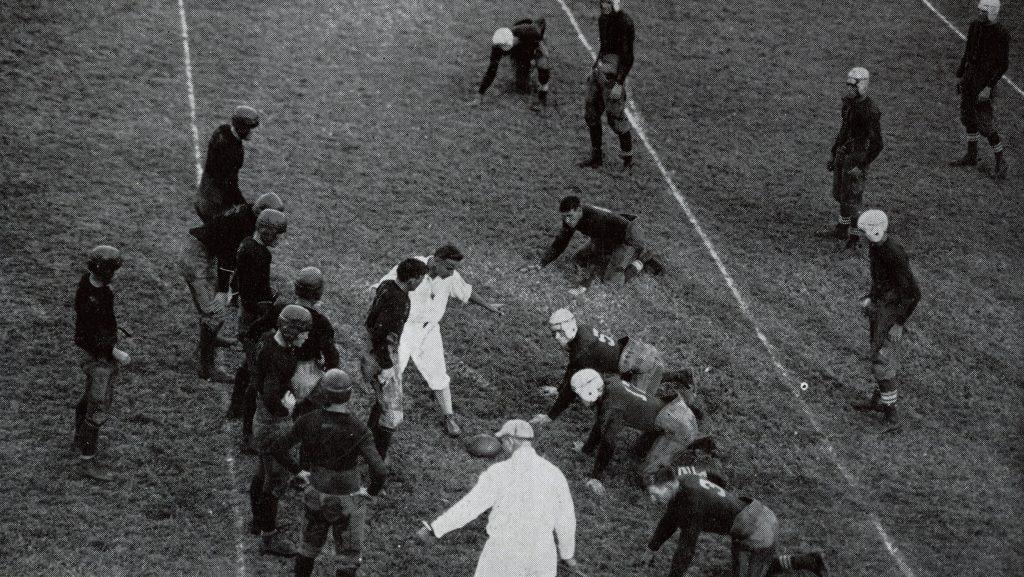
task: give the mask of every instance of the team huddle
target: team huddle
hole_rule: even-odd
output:
[[[249,492],[253,534],[259,536],[260,553],[294,558],[295,576],[309,577],[329,532],[335,539],[338,577],[354,577],[360,571],[368,505],[386,488],[389,458],[405,416],[405,373],[411,361],[434,396],[438,429],[452,438],[467,437],[456,413],[440,327],[451,299],[502,316],[502,305],[486,299],[459,271],[468,256],[451,243],[424,254],[401,259],[373,285],[365,320],[365,348],[343,355],[335,343],[336,329],[319,307],[327,279],[318,267],[305,267],[294,277],[292,295],[278,294],[270,280],[275,247],[290,226],[287,205],[278,194],[266,193],[249,202],[238,185],[248,138],[261,121],[255,108],[241,105],[212,135],[194,205],[202,223],[185,233],[177,263],[198,319],[196,372],[201,379],[232,385],[227,418],[240,420],[240,449],[254,457]],[[478,577],[555,576],[561,562],[571,573],[586,575],[576,557],[576,516],[569,483],[558,467],[536,453],[535,435],[579,401],[595,413],[589,436],[572,444],[580,458],[593,459],[585,487],[597,497],[606,497],[606,477],[626,430],[633,430],[634,484],[665,508],[648,541],[647,564],[678,530],[679,538],[668,575],[682,577],[690,566],[701,532],[730,536],[734,576],[761,577],[787,571],[828,572],[822,552],[780,553],[779,520],[768,506],[729,484],[715,440],[700,431],[707,414],[688,361],[666,359],[656,347],[632,335],[612,338],[566,307],[550,312],[546,327],[568,359],[560,382],[539,391],[552,404],[530,419],[509,419],[495,435],[472,436],[465,445],[472,454],[507,458],[489,467],[463,499],[415,532],[428,545],[489,510],[488,539],[475,570]],[[863,209],[866,173],[884,149],[879,109],[868,95],[869,71],[857,66],[848,72],[839,129],[826,166],[833,174],[832,196],[839,205],[838,223],[819,234],[856,252],[862,235],[869,241],[870,287],[860,302],[869,327],[870,372],[876,384],[869,400],[852,405],[858,411],[881,413],[884,431],[898,432],[897,387],[905,347],[904,328],[922,297],[903,246],[888,233],[890,219],[881,209]],[[102,244],[91,250],[75,296],[75,342],[82,350],[86,389],[75,409],[74,445],[80,450],[79,471],[95,481],[110,481],[114,476],[97,458],[99,432],[109,413],[118,374],[132,359],[120,348],[111,282],[123,262],[119,249]],[[576,190],[558,202],[560,228],[538,263],[522,268],[523,275],[557,261],[578,231],[589,240],[573,257],[576,298],[598,282],[614,287],[644,275],[661,276],[667,269],[646,235],[643,215],[611,210],[589,203]],[[619,139],[623,171],[634,167],[632,131],[626,116],[625,83],[634,63],[635,25],[618,0],[601,0],[600,48],[587,80],[585,114],[592,150],[580,167],[602,166],[602,114]],[[987,138],[995,155],[994,178],[1004,178],[1008,169],[991,112],[998,84],[1008,65],[1008,33],[998,22],[999,0],[980,0],[957,76],[968,151],[953,166],[977,165],[979,133]],[[480,106],[506,55],[512,61],[517,89],[537,93],[539,106],[548,106],[551,75],[545,18],[523,19],[493,33],[489,61],[473,103]],[[297,547],[278,525],[278,508],[294,488],[299,490],[307,521]],[[351,401],[356,376],[376,395],[367,417],[358,416]],[[233,371],[221,368],[218,351],[240,346],[245,358]],[[358,376],[342,370],[343,358],[358,358]],[[229,308],[237,307],[237,320],[228,322]]]

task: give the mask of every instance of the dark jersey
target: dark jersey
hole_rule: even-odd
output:
[[[394,280],[385,280],[378,286],[365,323],[371,342],[371,350],[380,368],[384,369],[391,368],[393,364],[389,350],[389,345],[392,341],[397,345],[410,310],[411,303],[407,292],[401,288]]]
[[[282,399],[287,392],[291,390],[291,380],[295,373],[297,365],[295,349],[280,344],[275,337],[275,332],[269,331],[261,337],[252,376],[251,385],[259,394],[263,405],[270,414],[276,417],[285,417],[289,415],[289,411],[282,403]]]
[[[223,196],[224,208],[245,202],[240,190],[238,182],[238,174],[244,163],[244,147],[242,142],[232,131],[230,124],[223,124],[216,129],[208,144],[208,149],[202,177],[201,188],[212,186],[218,189]]]
[[[857,158],[857,165],[862,169],[866,169],[879,154],[883,148],[883,141],[880,128],[880,113],[870,97],[851,99],[847,98],[843,99],[841,128],[832,148],[832,155],[836,154],[840,147],[844,148],[847,154]]]
[[[311,313],[312,321],[306,341],[294,352],[297,362],[314,361],[322,364],[324,369],[338,368],[340,364],[340,357],[335,342],[335,332],[330,320],[316,308],[300,305]],[[277,322],[281,312],[289,304],[279,300],[270,309],[266,315],[260,318],[251,325],[247,334],[249,339],[257,339],[266,332],[277,328]]]
[[[628,14],[621,10],[607,15],[602,14],[598,19],[600,46],[598,60],[605,55],[614,54],[618,56],[618,65],[615,76],[616,83],[622,83],[630,71],[634,60],[634,46],[635,32],[633,20]]]
[[[545,266],[559,257],[568,245],[575,232],[579,231],[588,237],[596,244],[609,248],[621,245],[625,241],[630,220],[623,215],[615,213],[603,208],[590,205],[582,205],[582,215],[575,228],[564,224],[548,250],[542,258],[541,265]]]
[[[291,448],[299,443],[304,465],[312,472],[312,481],[315,488],[325,493],[338,494],[350,494],[360,489],[359,464],[360,455],[367,462],[371,476],[368,492],[375,496],[382,488],[387,476],[387,469],[374,446],[371,433],[365,424],[349,414],[317,409],[298,419],[287,435],[276,441],[271,449],[274,456],[283,466],[293,474],[300,472],[300,465],[291,457]]]
[[[557,418],[577,397],[570,385],[571,377],[580,370],[587,368],[593,369],[601,373],[618,373],[620,358],[629,338],[625,337],[616,341],[613,337],[600,333],[597,329],[584,324],[579,324],[576,337],[568,344],[569,361],[559,389],[559,394],[548,413],[549,418]]]
[[[985,86],[994,87],[1008,68],[1010,36],[1008,32],[1001,23],[984,23],[975,21],[970,24],[964,52],[956,75],[963,78],[965,82],[978,86]]]
[[[686,571],[692,559],[700,532],[707,532],[728,535],[736,518],[748,503],[723,489],[714,483],[698,476],[687,475],[680,478],[678,492],[668,505],[648,544],[648,548],[653,551],[658,550],[678,529],[681,533],[678,546],[673,561],[671,575],[682,576]]]
[[[595,479],[601,479],[605,470],[613,458],[617,439],[622,429],[627,427],[643,433],[655,433],[659,431],[656,421],[657,415],[666,404],[662,399],[648,395],[615,377],[605,380],[605,393],[599,401],[593,427],[583,449],[585,453],[590,454],[597,450],[591,476]]]
[[[519,41],[506,53],[499,45],[492,45],[488,67],[479,87],[479,94],[483,95],[496,77],[500,61],[506,54],[514,61],[518,63],[527,63],[534,58],[543,39],[543,31],[531,20],[524,20],[519,22],[511,28],[513,35]]]
[[[274,295],[270,283],[270,267],[272,258],[270,250],[252,237],[248,237],[241,242],[237,252],[237,268],[236,272],[240,304],[243,310],[252,314],[258,313],[258,303],[274,301]]]
[[[113,348],[118,341],[117,332],[117,323],[113,307],[114,295],[109,286],[95,287],[90,281],[90,273],[85,273],[81,278],[76,291],[74,307],[76,315],[74,343],[93,357],[111,360]]]
[[[890,307],[894,312],[895,321],[899,324],[904,324],[909,318],[919,302],[921,294],[909,264],[909,260],[903,247],[892,237],[888,237],[881,243],[870,245],[869,254],[871,278],[871,289],[869,295],[875,305]]]
[[[246,238],[252,237],[256,229],[256,216],[251,205],[246,203],[234,207],[212,218],[206,229],[204,242],[213,255],[217,258],[220,273],[218,277],[218,292],[227,292],[230,275],[236,270],[237,252],[242,241]]]

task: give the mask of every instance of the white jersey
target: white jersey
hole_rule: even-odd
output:
[[[456,298],[467,304],[472,294],[472,286],[465,282],[458,271],[454,271],[448,278],[432,277],[427,273],[417,289],[409,293],[410,303],[410,311],[407,324],[416,324],[421,326],[427,323],[439,323],[445,313],[449,298]],[[397,280],[397,265],[376,284],[378,285],[385,280]],[[426,256],[416,256],[418,260],[427,263],[430,257]]]

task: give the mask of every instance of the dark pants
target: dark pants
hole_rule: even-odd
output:
[[[995,125],[994,110],[993,104],[996,97],[997,89],[992,87],[989,100],[979,102],[978,97],[985,86],[970,80],[965,80],[960,86],[960,109],[961,121],[968,136],[980,134],[986,137],[990,145],[994,148],[998,146],[1001,140]]]
[[[81,366],[86,378],[85,390],[76,407],[76,416],[75,437],[83,457],[91,457],[96,455],[99,429],[107,420],[112,402],[115,384],[119,373],[119,364],[113,359],[108,360],[87,356],[82,362]]]
[[[840,220],[842,224],[849,224],[855,226],[853,220],[859,213],[863,198],[865,175],[863,171],[858,175],[850,175],[850,170],[858,166],[863,161],[863,155],[856,153],[848,153],[841,150],[836,153],[834,163],[832,192],[833,198],[840,204]]]
[[[303,531],[302,542],[299,553],[304,557],[317,558],[326,540],[329,532],[333,534],[335,549],[339,564],[338,570],[353,571],[361,565],[361,557],[364,535],[367,498],[361,495],[339,495],[324,493],[311,486],[304,491],[303,498],[306,514],[306,525]]]

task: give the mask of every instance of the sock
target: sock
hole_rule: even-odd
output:
[[[257,532],[261,532],[264,527],[263,512],[261,498],[261,489],[262,481],[259,476],[255,475],[251,478],[249,493],[251,510],[253,518],[253,526]]]
[[[632,140],[632,134],[630,130],[624,133],[619,135],[620,146],[622,153],[622,157],[631,157],[633,145]]]
[[[439,405],[445,416],[449,416],[453,415],[453,410],[450,386],[443,389],[435,391],[435,397]]]
[[[85,419],[82,424],[81,431],[80,453],[83,458],[90,458],[94,457],[97,451],[99,427]]]
[[[385,458],[389,449],[394,432],[395,430],[378,425],[372,430],[375,446],[382,459]]]
[[[976,133],[969,133],[967,136],[968,156],[973,158],[977,155],[978,141],[979,135]]]
[[[244,395],[242,433],[244,437],[251,437],[253,433],[253,424],[257,406],[257,396],[254,387],[248,386]]]
[[[315,558],[307,557],[300,554],[296,556],[295,567],[294,565],[295,577],[311,577],[315,562]]]
[[[601,157],[602,141],[602,126],[598,123],[589,127],[590,138],[592,150],[592,154],[596,157]]]
[[[263,520],[264,520],[264,534],[272,534],[277,531],[278,498],[270,493],[266,493],[261,496]]]
[[[85,416],[87,411],[87,404],[88,402],[84,394],[76,406],[75,421],[75,438],[79,439],[81,434],[82,426],[85,420]]]

